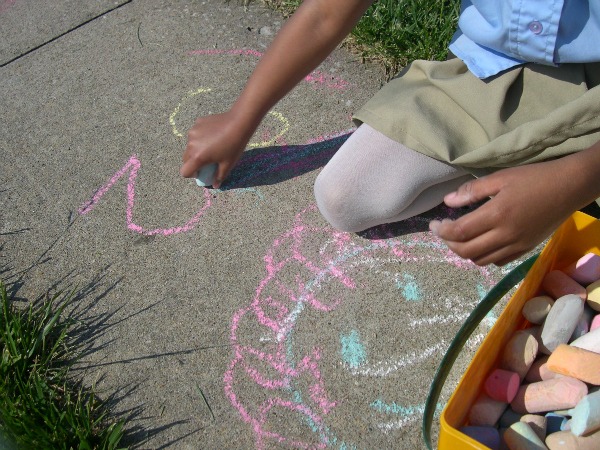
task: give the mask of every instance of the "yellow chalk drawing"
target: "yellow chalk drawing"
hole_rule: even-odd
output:
[[[271,139],[260,142],[252,142],[247,145],[251,148],[262,147],[266,147],[275,144],[276,141],[288,132],[290,125],[288,119],[280,113],[276,111],[271,111],[267,114],[281,123],[281,131]],[[178,104],[170,115],[169,117],[169,121],[172,127],[173,134],[178,137],[182,138],[185,136],[178,130],[175,119],[183,104],[195,96],[204,93],[208,93],[212,91],[210,88],[200,88],[190,91]]]
[[[267,141],[258,142],[254,143],[249,143],[248,147],[252,148],[261,147],[266,147],[272,145],[289,130],[290,125],[288,119],[280,113],[275,111],[271,111],[267,114],[273,117],[280,121],[282,125],[282,129],[276,136],[271,139]]]
[[[173,133],[178,137],[184,138],[182,133],[178,130],[175,122],[175,118],[179,111],[183,103],[187,100],[199,94],[204,93],[211,92],[211,88],[202,88],[202,87],[195,90],[190,91],[181,101],[176,107],[170,115],[169,119],[170,125],[171,123]]]

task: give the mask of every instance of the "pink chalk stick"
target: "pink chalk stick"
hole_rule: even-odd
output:
[[[594,331],[595,329],[600,328],[600,314],[596,314],[592,320],[592,322],[590,325],[590,331]]]
[[[509,403],[513,400],[520,386],[520,378],[518,373],[511,371],[500,369],[494,369],[487,378],[484,384],[484,389],[488,396],[495,400],[502,402]]]
[[[565,273],[579,283],[585,286],[594,282],[600,279],[600,256],[593,253],[588,253],[572,264],[565,269]]]
[[[572,408],[588,393],[587,385],[583,382],[577,379],[569,377],[562,377],[533,383],[521,386],[514,399],[511,403],[511,407],[518,413],[540,413],[563,409]]]
[[[586,288],[560,270],[553,270],[546,274],[542,282],[542,289],[552,297],[556,299],[568,294],[574,294],[585,300],[587,299],[587,295]]]
[[[590,332],[596,330],[594,329],[600,328],[600,314],[596,314],[592,320],[591,324],[590,325]]]

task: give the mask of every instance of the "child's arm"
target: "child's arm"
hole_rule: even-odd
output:
[[[491,175],[465,183],[455,192],[448,194],[444,200],[449,207],[460,207],[493,197],[474,211],[454,221],[446,219],[430,222],[430,229],[445,241],[450,249],[462,257],[473,260],[478,265],[496,264],[503,265],[531,250],[554,232],[556,228],[574,212],[600,197],[600,141],[589,149],[554,160],[501,170]]]
[[[185,177],[194,177],[199,168],[210,163],[218,163],[218,167],[212,187],[218,188],[238,160],[256,129],[267,112],[299,82],[322,62],[349,33],[373,0],[305,0],[295,13],[284,25],[258,64],[239,97],[232,107],[224,113],[198,119],[188,134],[188,141],[183,157],[183,164],[180,170],[181,175]]]

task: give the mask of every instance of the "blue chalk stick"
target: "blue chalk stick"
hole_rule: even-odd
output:
[[[577,436],[586,435],[593,431],[600,429],[600,392],[595,392],[584,397],[574,408],[569,411],[572,415],[571,426],[571,432]]]
[[[460,428],[460,431],[475,440],[483,444],[491,449],[496,450],[500,448],[500,436],[498,431],[496,428],[489,426],[464,426]]]
[[[218,166],[216,163],[212,163],[202,167],[198,172],[196,176],[196,181],[197,185],[203,187],[208,186],[213,184],[213,178]]]
[[[545,416],[547,420],[547,435],[555,432],[563,431],[569,419],[568,417],[563,415],[552,412],[548,412]]]

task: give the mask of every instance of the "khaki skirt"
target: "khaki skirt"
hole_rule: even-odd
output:
[[[541,161],[580,151],[600,141],[600,63],[586,64],[567,64],[556,67],[533,64],[525,64],[483,80],[472,75],[461,60],[454,58],[444,62],[416,61],[385,86],[355,114],[354,119],[357,124],[365,122],[385,135],[423,154],[464,168],[477,177],[501,168]]]

